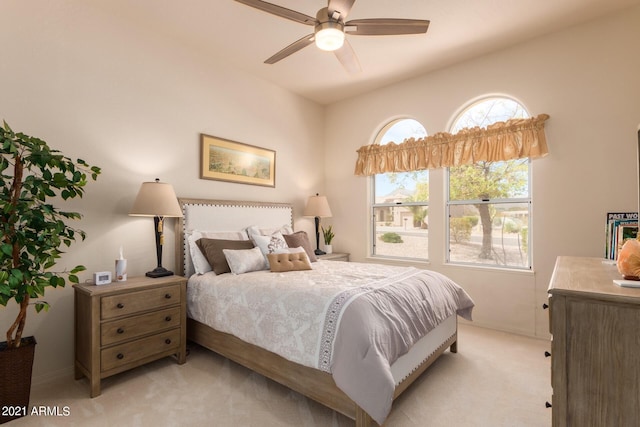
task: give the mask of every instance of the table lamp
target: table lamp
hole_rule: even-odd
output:
[[[153,270],[146,273],[146,276],[155,278],[173,275],[173,272],[162,267],[162,247],[164,243],[163,224],[165,217],[180,217],[183,215],[175,193],[173,187],[169,184],[161,182],[156,178],[155,182],[143,182],[134,203],[129,215],[134,216],[149,216],[154,217],[157,263],[157,267]]]
[[[317,255],[325,255],[324,251],[320,250],[319,243],[320,238],[319,234],[320,218],[323,217],[331,217],[332,215],[326,196],[320,196],[317,192],[316,195],[309,198],[303,215],[306,216],[314,217],[315,221],[315,228],[317,247],[314,253]]]

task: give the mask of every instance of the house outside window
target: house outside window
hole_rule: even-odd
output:
[[[371,254],[375,257],[427,261],[428,257],[428,224],[427,219],[429,196],[429,174],[427,170],[419,171],[377,174],[372,176],[372,202],[371,207],[372,225]],[[417,121],[413,119],[398,119],[387,124],[379,133],[374,143],[383,145],[392,142],[398,144],[409,138],[424,138],[427,134],[425,128]]]
[[[448,216],[447,262],[453,264],[467,264],[519,269],[531,269],[531,221],[530,158],[491,162],[478,162],[473,164],[448,168],[447,177],[448,189],[447,212]],[[475,103],[463,111],[454,122],[450,133],[455,133],[464,128],[485,127],[494,123],[516,118],[528,118],[529,115],[522,105],[516,101],[505,97],[493,97]]]

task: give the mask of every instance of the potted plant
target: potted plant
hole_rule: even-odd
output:
[[[332,246],[331,242],[335,236],[334,232],[332,230],[332,225],[327,228],[321,227],[322,229],[325,245],[325,249],[324,249],[327,254],[331,254],[332,252]]]
[[[3,412],[0,423],[25,415],[28,407],[35,339],[31,337],[22,337],[29,305],[33,304],[37,313],[49,309],[47,301],[35,300],[44,296],[46,288],[65,287],[65,277],[74,284],[79,281],[77,274],[86,268],[79,265],[70,270],[56,271],[52,270],[61,256],[63,246],[69,247],[78,237],[85,238],[85,232],[68,226],[67,221],[81,219],[80,213],[60,210],[52,205],[50,199],[61,197],[64,201],[82,196],[89,177],[96,180],[101,168],[89,165],[81,159],[73,161],[50,147],[40,139],[20,133],[15,133],[5,121],[0,130],[0,264],[0,305],[7,306],[12,300],[19,306],[18,314],[6,333],[6,342],[0,343],[0,400],[4,408],[17,408],[7,413]]]

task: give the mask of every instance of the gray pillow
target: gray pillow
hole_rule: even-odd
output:
[[[283,236],[288,246],[292,248],[298,247],[302,247],[308,255],[310,262],[316,262],[317,260],[313,248],[305,231],[299,231],[292,234],[285,235]]]

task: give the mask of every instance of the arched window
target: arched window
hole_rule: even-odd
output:
[[[502,161],[482,161],[467,165],[448,168],[448,198],[447,202],[448,222],[448,262],[459,264],[478,264],[521,269],[531,269],[530,232],[531,220],[530,158]],[[464,128],[485,127],[494,123],[520,118],[528,118],[529,114],[521,104],[512,99],[504,97],[490,97],[474,103],[462,111],[453,123],[450,133],[455,133]]]
[[[427,218],[429,194],[429,174],[427,170],[377,174],[372,176],[372,201],[371,206],[372,222],[372,235],[370,252],[372,256],[390,258],[421,260],[426,261],[428,257],[428,227]],[[392,142],[398,144],[410,138],[418,139],[427,136],[425,128],[417,121],[413,119],[397,119],[387,124],[377,135],[374,144],[384,145]]]

